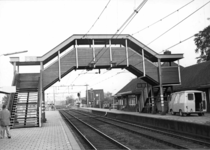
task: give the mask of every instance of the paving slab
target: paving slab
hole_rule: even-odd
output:
[[[12,138],[10,139],[6,138],[2,139],[0,139],[0,150],[79,150],[81,149],[78,143],[74,137],[72,133],[66,125],[62,118],[61,117],[58,111],[46,111],[46,115],[47,121],[48,122],[44,123],[42,127],[27,128],[23,128],[15,129],[10,130]]]

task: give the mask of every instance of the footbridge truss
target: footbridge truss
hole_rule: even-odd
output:
[[[179,65],[173,66],[169,64],[182,58],[183,58],[183,54],[159,54],[154,51],[130,35],[111,35],[102,34],[98,35],[73,35],[42,56],[24,61],[20,61],[18,57],[10,57],[10,61],[14,67],[14,74],[13,85],[16,86],[18,92],[11,96],[10,106],[13,116],[13,124],[15,127],[15,122],[22,122],[23,126],[27,126],[27,122],[31,116],[31,124],[36,123],[34,124],[41,127],[41,121],[45,120],[43,105],[44,105],[44,91],[63,77],[74,70],[84,69],[88,70],[97,69],[112,69],[119,68],[126,69],[151,85],[160,87],[161,106],[164,108],[162,86],[172,85],[181,83],[180,74],[180,69]],[[33,66],[35,65],[40,66],[40,73],[19,73],[19,67],[24,66]],[[32,106],[36,106],[34,111],[29,111]],[[34,97],[30,95],[37,95],[37,102]],[[161,65],[166,62],[170,65]],[[33,101],[30,104],[30,97]],[[26,110],[24,111],[20,111],[21,108]],[[17,115],[18,111],[22,112]],[[17,116],[20,116],[19,121]],[[24,97],[20,95],[25,95],[25,99]],[[17,102],[21,100],[21,102]]]

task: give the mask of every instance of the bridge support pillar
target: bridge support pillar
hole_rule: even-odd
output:
[[[44,103],[44,99],[43,84],[43,71],[44,69],[43,62],[40,62],[40,79],[39,94],[39,112],[40,110],[39,115],[39,124],[40,128],[42,126],[41,124],[45,122],[46,122],[45,115],[45,110],[43,108]]]
[[[164,107],[164,102],[163,93],[162,80],[162,76],[161,63],[161,59],[158,59],[158,66],[159,72],[158,70],[159,78],[159,82],[160,94],[161,108],[161,114],[164,115],[166,114]]]
[[[41,115],[42,121],[41,119],[42,123],[45,123],[47,121],[45,115],[45,94],[43,90],[42,94],[43,98],[42,105],[43,103],[42,108],[42,117]]]
[[[155,112],[155,107],[154,98],[153,87],[151,87],[151,94],[152,108],[152,112],[153,114],[157,112]]]

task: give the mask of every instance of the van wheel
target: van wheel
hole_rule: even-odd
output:
[[[170,113],[171,111],[171,115],[174,115],[175,114],[171,108]]]
[[[179,115],[182,116],[183,116],[182,110],[179,110]]]
[[[202,116],[202,113],[198,113],[198,116]]]

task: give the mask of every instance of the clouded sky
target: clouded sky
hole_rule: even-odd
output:
[[[16,55],[12,56],[20,56],[22,60],[26,56],[42,56],[67,38],[74,34],[86,34],[107,4],[109,0],[0,0],[0,55],[11,52],[28,50],[28,53]],[[198,9],[210,0],[149,0],[125,29],[122,34],[130,34],[143,43],[147,45],[156,52],[160,52],[177,43],[193,35],[208,26],[210,22],[207,18],[210,18],[210,4],[208,4],[178,25],[167,33],[150,44],[149,43],[176,24]],[[135,76],[127,72],[119,73],[123,70],[115,70],[109,71],[103,70],[100,75],[91,73],[81,74],[87,71],[74,71],[65,77],[61,82],[55,85],[68,85],[73,84],[77,85],[92,84],[93,86],[88,88],[101,89],[115,93],[119,90]],[[114,34],[139,5],[143,0],[111,0],[105,10],[89,33],[92,34]],[[187,66],[197,63],[195,58],[199,55],[194,53],[195,47],[193,37],[191,39],[170,49],[174,53],[183,53],[185,58],[181,60],[180,65]],[[9,61],[9,56],[0,56],[0,86],[7,85],[11,85],[13,68]],[[135,33],[157,21],[187,4],[191,3],[167,18],[144,30],[138,33]],[[80,91],[84,92],[85,87],[70,87],[71,91]],[[27,71],[33,72],[35,69],[27,69]],[[20,69],[20,71],[25,72],[26,68]]]

